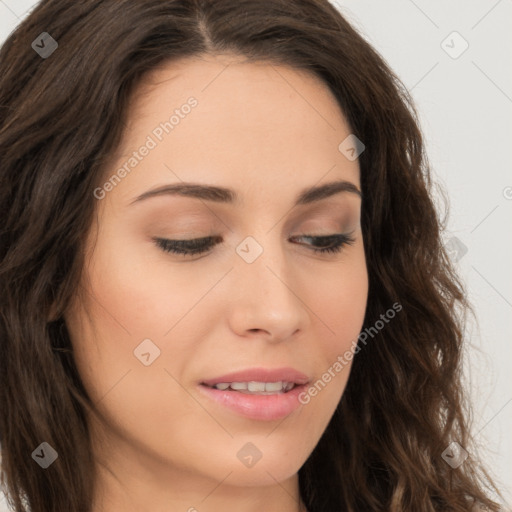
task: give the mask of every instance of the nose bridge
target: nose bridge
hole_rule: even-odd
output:
[[[234,306],[240,315],[236,318],[246,318],[243,329],[258,330],[263,329],[277,338],[286,338],[298,329],[303,328],[307,314],[304,304],[299,298],[296,291],[297,285],[294,281],[293,272],[287,260],[286,250],[278,231],[274,229],[266,232],[263,229],[245,238],[238,244],[236,251],[239,257],[236,266],[235,278],[237,282],[236,298]]]
[[[237,274],[242,281],[247,280],[253,287],[263,291],[268,290],[278,294],[281,288],[286,287],[285,296],[289,291],[281,280],[286,281],[290,271],[284,244],[281,236],[276,228],[270,230],[262,228],[257,231],[252,230],[252,234],[245,237],[238,245],[236,249],[239,259],[237,262],[238,270]]]

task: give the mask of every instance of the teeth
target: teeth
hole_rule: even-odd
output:
[[[249,394],[273,394],[286,392],[291,390],[296,385],[292,382],[261,382],[252,381],[248,382],[218,383],[212,387],[221,390],[225,390],[229,388],[233,390]]]
[[[265,383],[264,388],[263,390],[268,392],[270,391],[271,392],[282,391],[285,386],[282,385],[287,383],[280,382],[276,382],[274,383]],[[252,391],[251,387],[249,383],[249,390]]]
[[[247,390],[247,383],[241,382],[234,382],[230,384],[230,387],[234,390]]]
[[[256,382],[252,381],[247,383],[247,387],[248,391],[255,392],[264,392],[266,389],[266,384],[262,382]],[[266,390],[269,391],[276,391],[283,386],[280,385],[278,389]],[[280,383],[275,383],[278,384],[282,384]]]

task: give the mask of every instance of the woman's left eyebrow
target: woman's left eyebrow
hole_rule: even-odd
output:
[[[196,198],[209,201],[232,204],[241,202],[240,197],[236,191],[228,188],[197,183],[182,182],[178,183],[165,185],[149,190],[138,196],[129,205],[151,198],[164,195],[175,195]],[[336,194],[347,192],[362,197],[361,191],[351,182],[344,180],[339,180],[311,187],[305,189],[300,192],[295,199],[294,206],[299,206],[308,204],[331,197]]]

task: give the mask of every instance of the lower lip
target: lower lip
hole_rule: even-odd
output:
[[[297,409],[301,404],[298,399],[298,395],[306,389],[306,385],[297,386],[288,392],[271,395],[256,395],[246,394],[231,390],[220,390],[201,384],[199,386],[200,392],[204,394],[218,403],[250,419],[268,421],[277,420],[287,416]]]

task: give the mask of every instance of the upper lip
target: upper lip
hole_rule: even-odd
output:
[[[259,382],[277,382],[281,381],[286,382],[292,382],[299,385],[306,384],[310,379],[303,373],[293,368],[280,368],[274,369],[259,367],[261,368],[252,368],[231,373],[201,381],[201,383],[209,386],[213,386],[219,383],[246,382],[254,381]]]

